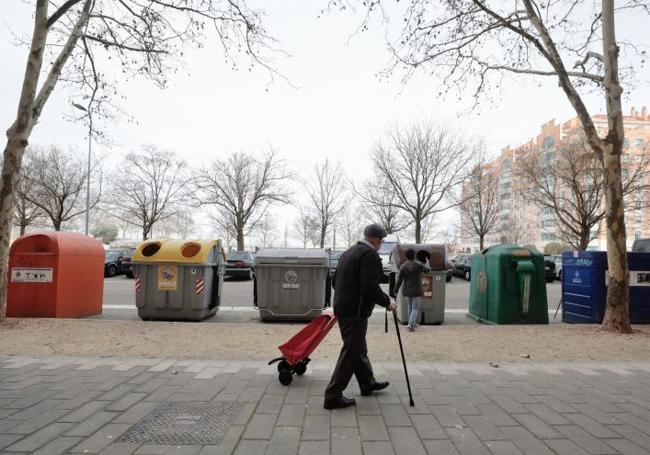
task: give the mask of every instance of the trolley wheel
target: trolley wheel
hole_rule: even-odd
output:
[[[300,376],[304,375],[307,369],[307,367],[306,363],[302,362],[299,362],[294,368],[295,373]]]
[[[291,373],[291,367],[289,363],[285,360],[281,360],[283,361],[280,361],[277,367],[279,373],[281,374],[285,372]]]
[[[289,371],[284,371],[279,373],[279,380],[282,385],[287,386],[291,383],[293,378],[291,372]]]

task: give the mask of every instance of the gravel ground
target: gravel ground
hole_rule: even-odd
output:
[[[270,360],[278,355],[277,347],[299,331],[303,324],[252,324],[230,323],[212,324],[164,322],[117,321],[78,319],[10,319],[0,324],[0,355],[63,356],[81,357],[174,358],[233,360]],[[411,361],[450,362],[573,361],[619,361],[648,360],[650,356],[650,326],[639,326],[633,335],[617,335],[602,331],[599,327],[588,325],[560,325],[538,326],[525,325],[491,326],[477,325],[467,326],[422,326],[414,333],[402,332],[407,359]],[[400,357],[394,325],[390,324],[387,335],[382,325],[370,325],[368,334],[369,356],[376,361],[397,361]],[[322,361],[336,359],[341,343],[338,330],[334,329],[311,357]],[[531,356],[525,359],[521,354]]]

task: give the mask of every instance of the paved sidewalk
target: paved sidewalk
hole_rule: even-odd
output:
[[[359,397],[356,383],[347,391],[358,400],[355,408],[330,412],[322,409],[322,394],[333,365],[314,363],[303,377],[296,377],[288,388],[278,384],[276,369],[259,362],[181,361],[157,359],[97,359],[0,357],[0,451],[4,453],[229,454],[375,454],[564,454],[650,454],[650,363],[606,364],[513,364],[492,368],[485,364],[416,364],[409,366],[417,406],[410,408],[401,364],[375,364],[377,377],[387,377],[393,384],[384,392],[371,397]]]

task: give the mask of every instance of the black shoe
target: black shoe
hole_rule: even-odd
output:
[[[356,405],[356,400],[348,398],[342,395],[338,396],[338,397],[330,399],[325,399],[323,407],[328,410],[335,409],[345,408]]]
[[[364,396],[368,396],[372,395],[373,392],[382,390],[388,387],[390,383],[387,381],[379,382],[375,381],[371,383],[370,387],[366,388],[361,388],[361,394]]]

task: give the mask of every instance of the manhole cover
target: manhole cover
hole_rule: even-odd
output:
[[[221,442],[233,418],[237,416],[244,404],[239,402],[168,402],[163,404],[144,418],[118,439],[120,442],[161,444],[172,445],[213,445]]]

